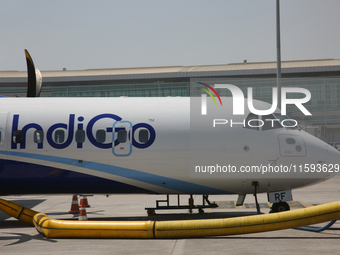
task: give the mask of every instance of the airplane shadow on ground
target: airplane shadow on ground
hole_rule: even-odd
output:
[[[258,214],[255,212],[211,212],[202,214],[196,213],[188,214],[190,213],[173,213],[169,214],[163,213],[156,214],[155,216],[129,216],[111,217],[105,216],[101,217],[101,215],[105,215],[103,210],[91,211],[87,210],[87,217],[89,221],[145,221],[149,220],[156,221],[163,221],[186,220],[214,219],[227,218],[247,216],[256,215]],[[46,214],[50,219],[71,220],[78,220],[78,214],[74,214],[72,219],[70,219],[68,212],[51,212]],[[21,227],[33,227],[26,223],[21,222],[17,220],[1,221],[0,223],[0,227],[12,228]],[[68,216],[66,217],[62,216]]]
[[[0,210],[0,228],[5,227],[29,227],[32,225],[18,221],[4,221],[12,217]],[[28,200],[25,199],[21,200],[8,200],[22,206],[26,208],[32,208],[36,206],[45,201],[47,200],[45,199],[32,199]]]
[[[258,240],[297,240],[295,239],[302,240],[306,240],[319,239],[321,240],[326,239],[324,240],[334,239],[338,240],[339,239],[339,235],[327,233],[329,235],[335,235],[333,236],[325,236],[319,233],[319,236],[298,237],[294,236],[288,237],[290,236],[278,237],[267,237],[243,236],[237,236],[233,235],[225,236],[215,236],[205,237],[205,239],[230,239],[251,240],[249,239]],[[333,230],[335,229],[331,229],[329,230]]]
[[[5,245],[6,246],[10,246],[19,244],[31,241],[32,240],[37,240],[46,241],[52,243],[56,243],[57,241],[58,240],[48,239],[47,239],[41,236],[40,234],[32,235],[20,233],[3,233],[5,234],[9,234],[9,236],[2,236],[0,237],[0,241],[12,240],[15,242]],[[14,241],[15,240],[17,241]]]
[[[65,212],[55,212],[45,213],[46,215],[50,217],[51,216],[66,215],[70,215],[69,213],[64,211]],[[87,212],[87,215],[91,215],[95,214],[98,215],[105,215],[105,210],[96,210],[98,211],[93,211]],[[78,217],[80,215],[78,214],[74,214],[73,213],[74,217]]]
[[[163,221],[186,220],[192,220],[209,219],[213,219],[228,218],[246,216],[256,215],[256,212],[210,212],[208,213],[201,214],[195,213],[190,214],[188,213],[179,213],[167,214],[163,213],[157,214],[154,216],[138,216],[116,217],[111,217],[93,218],[88,216],[88,220],[99,221],[145,221],[149,220],[156,221]]]

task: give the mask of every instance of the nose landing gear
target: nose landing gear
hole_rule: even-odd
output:
[[[267,193],[268,201],[273,204],[272,205],[270,213],[273,213],[287,211],[291,210],[289,204],[285,201],[293,201],[292,193],[291,190],[286,190],[284,191],[279,191]]]
[[[273,203],[271,209],[269,213],[274,213],[278,212],[289,211],[290,209],[290,207],[288,203],[286,202],[279,202],[277,203]]]

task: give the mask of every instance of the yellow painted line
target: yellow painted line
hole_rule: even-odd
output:
[[[305,207],[310,207],[301,201],[298,202]]]
[[[216,202],[219,206],[220,209],[245,209],[256,208],[256,204],[254,203],[245,203],[241,206],[236,206],[237,201],[216,201]],[[303,208],[307,207],[314,206],[313,204],[308,204],[308,205],[300,201],[288,201],[288,205],[289,204],[291,208]],[[268,202],[262,202],[264,203],[259,203],[261,208],[271,208],[272,204]]]

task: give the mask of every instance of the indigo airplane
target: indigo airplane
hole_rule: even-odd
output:
[[[115,194],[120,193],[169,194],[239,194],[238,204],[243,204],[245,194],[268,193],[269,201],[274,203],[274,211],[290,209],[285,201],[292,200],[291,190],[323,181],[338,173],[340,153],[331,146],[300,129],[277,109],[273,113],[261,116],[253,113],[245,106],[243,115],[233,115],[232,98],[221,97],[221,105],[229,107],[216,107],[211,99],[206,97],[208,114],[201,115],[201,108],[193,105],[193,101],[201,102],[201,98],[177,97],[155,98],[46,98],[38,97],[14,98],[2,97],[0,101],[0,195],[53,194]],[[40,93],[40,73],[29,67],[29,80],[33,85],[33,96]],[[267,109],[272,106],[267,103],[254,100],[254,107]],[[195,110],[199,116],[192,118]],[[32,61],[27,52],[28,63]]]

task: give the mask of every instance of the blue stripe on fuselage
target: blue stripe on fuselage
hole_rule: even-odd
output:
[[[11,195],[34,194],[102,194],[125,193],[154,193],[151,191],[147,190],[123,183],[94,176],[58,168],[17,161],[0,159],[0,195]]]
[[[42,160],[50,162],[59,163],[70,165],[102,172],[126,178],[135,180],[154,185],[169,189],[180,192],[186,194],[233,194],[229,192],[192,183],[171,178],[148,173],[143,172],[126,168],[99,163],[96,162],[84,161],[80,163],[75,159],[45,155],[35,154],[22,152],[4,151],[0,151],[0,154],[4,154],[21,157]]]

